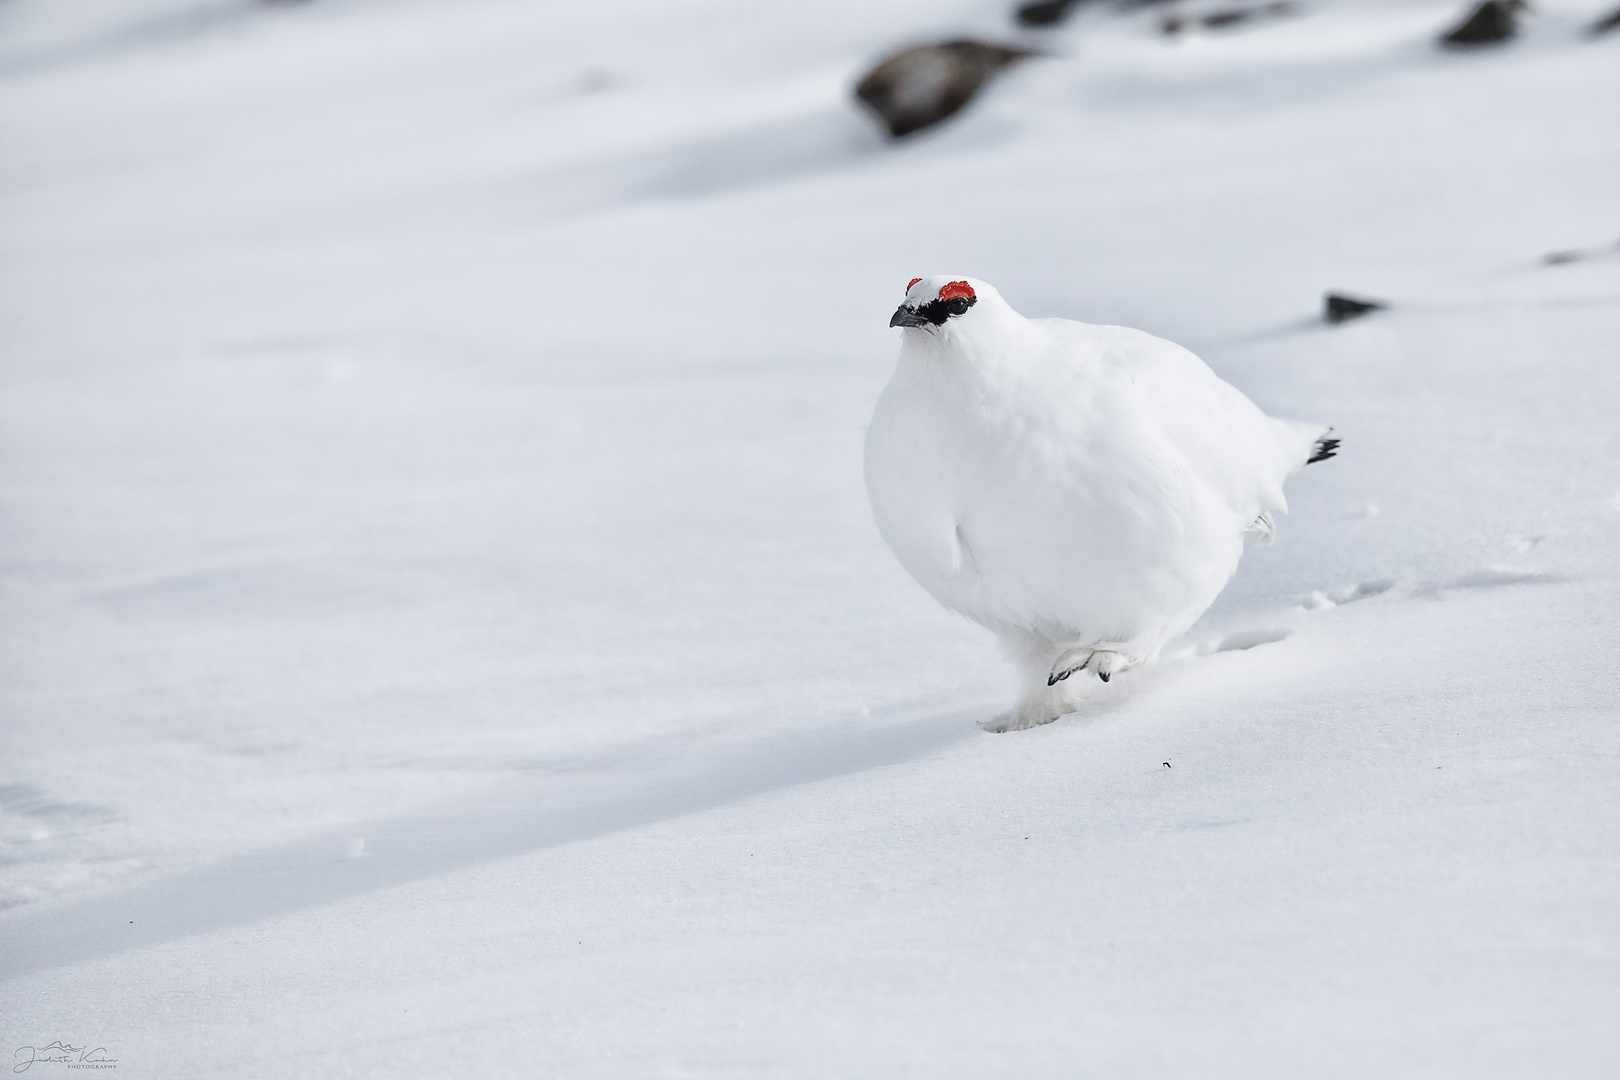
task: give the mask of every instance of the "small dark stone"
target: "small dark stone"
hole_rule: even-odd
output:
[[[1620,7],[1600,18],[1589,27],[1590,36],[1600,36],[1612,30],[1620,28]]]
[[[1568,250],[1549,253],[1543,257],[1543,263],[1547,265],[1557,265],[1570,263],[1578,261],[1584,257],[1584,253],[1577,250]]]
[[[1178,9],[1174,9],[1165,15],[1161,23],[1161,28],[1164,33],[1171,35],[1198,28],[1221,29],[1238,25],[1263,17],[1279,17],[1292,14],[1295,8],[1291,0],[1274,0],[1269,3],[1217,10],[1203,15],[1188,15]]]
[[[1324,318],[1329,323],[1336,324],[1360,317],[1370,312],[1388,307],[1386,302],[1354,298],[1329,292],[1325,298]]]
[[[1483,0],[1461,23],[1442,36],[1441,41],[1442,46],[1464,48],[1503,43],[1517,34],[1517,15],[1529,7],[1523,0]]]
[[[1082,0],[1032,0],[1021,5],[1016,9],[1015,18],[1020,25],[1031,27],[1042,27],[1055,25],[1067,18],[1072,8],[1078,5]]]
[[[926,128],[956,113],[972,98],[988,78],[1005,67],[1036,54],[1031,50],[964,39],[908,48],[883,60],[856,85],[855,96],[880,117],[895,138]]]

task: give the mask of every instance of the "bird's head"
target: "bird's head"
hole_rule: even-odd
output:
[[[889,323],[891,327],[899,326],[925,333],[936,333],[972,318],[970,314],[976,306],[987,302],[993,305],[999,304],[999,296],[992,287],[975,279],[940,275],[926,278],[914,278],[908,285],[905,300],[894,313]]]

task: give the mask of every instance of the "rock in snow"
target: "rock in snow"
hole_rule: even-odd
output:
[[[1354,298],[1330,292],[1325,298],[1324,313],[1325,322],[1335,324],[1345,322],[1387,307],[1387,302]]]
[[[1462,48],[1503,43],[1517,34],[1517,16],[1529,6],[1522,0],[1483,0],[1466,19],[1444,35],[1441,40],[1441,46]]]
[[[1594,37],[1602,35],[1620,26],[1620,7],[1617,7],[1607,15],[1600,18],[1589,27],[1589,33]]]
[[[1289,0],[1273,0],[1273,2],[1245,7],[1223,9],[1200,15],[1189,15],[1177,8],[1166,14],[1161,24],[1164,33],[1173,35],[1195,29],[1220,29],[1243,24],[1258,19],[1284,16],[1295,12],[1295,5]]]
[[[1563,265],[1577,262],[1594,257],[1599,257],[1616,253],[1620,253],[1620,240],[1614,244],[1607,247],[1587,249],[1567,249],[1551,252],[1543,256],[1542,261],[1543,265]]]
[[[1021,5],[1016,9],[1015,18],[1020,25],[1032,27],[1042,27],[1055,25],[1063,21],[1081,0],[1032,0]]]
[[[857,84],[854,95],[880,117],[896,139],[935,124],[961,110],[989,77],[1003,68],[1035,54],[1032,50],[968,39],[960,39],[929,45],[910,47],[885,59]]]

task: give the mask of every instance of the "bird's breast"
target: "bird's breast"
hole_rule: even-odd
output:
[[[904,567],[939,601],[987,625],[1102,625],[1125,628],[1142,613],[1173,607],[1229,577],[1239,549],[1238,531],[1197,482],[1168,436],[1113,386],[1075,387],[1073,383],[1011,388],[920,385],[897,379],[881,399],[867,441],[867,480],[880,530]]]

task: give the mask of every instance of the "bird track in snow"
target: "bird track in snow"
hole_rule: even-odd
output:
[[[1561,580],[1556,576],[1532,570],[1507,567],[1487,567],[1438,582],[1423,583],[1412,589],[1410,596],[1438,597],[1446,591],[1496,588],[1510,585],[1552,583]],[[1281,641],[1293,635],[1294,629],[1285,627],[1258,627],[1233,631],[1180,647],[1165,654],[1166,659],[1185,659],[1208,656],[1223,652],[1247,650],[1262,645]],[[1331,590],[1313,590],[1299,606],[1309,612],[1324,611],[1385,594],[1394,589],[1397,583],[1394,579],[1381,578],[1368,580]],[[1542,539],[1538,536],[1530,545]]]
[[[1393,579],[1374,579],[1343,587],[1330,593],[1319,590],[1313,591],[1306,599],[1302,605],[1308,611],[1324,610],[1385,593],[1395,586]]]
[[[1527,569],[1503,566],[1489,566],[1437,583],[1426,583],[1414,590],[1413,595],[1421,596],[1440,597],[1444,592],[1468,589],[1487,589],[1513,585],[1553,583],[1562,579],[1554,575]]]

